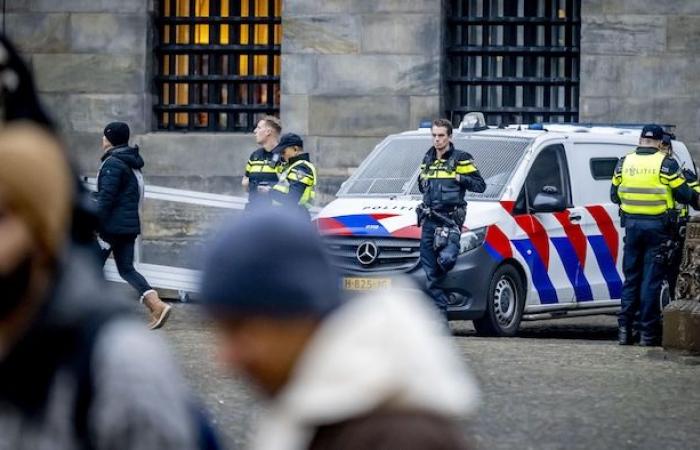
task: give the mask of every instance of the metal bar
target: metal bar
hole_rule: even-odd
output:
[[[255,25],[248,25],[248,44],[251,45],[255,43]],[[254,102],[254,90],[252,84],[247,84],[247,96],[246,103],[250,104]],[[248,65],[247,70],[247,74],[250,75],[254,74],[254,55],[249,54],[247,61]],[[248,0],[248,16],[256,16],[255,5],[255,0]],[[253,112],[248,112],[246,122],[248,127],[253,127],[254,117]]]
[[[268,83],[266,87],[267,91],[267,104],[270,106],[274,105],[274,87],[273,83]],[[274,75],[274,55],[267,55],[267,75]],[[271,21],[268,24],[268,44],[274,44],[274,25]],[[275,0],[268,0],[268,17],[274,16],[275,12]]]
[[[510,55],[533,55],[544,56],[567,55],[578,55],[580,51],[579,47],[545,47],[507,46],[453,46],[448,49],[449,54],[489,55],[489,56]]]
[[[280,54],[281,46],[277,45],[211,45],[195,45],[179,44],[175,45],[167,44],[155,49],[155,52],[159,54],[171,54],[210,53],[214,52],[218,53],[255,54],[259,54],[263,55],[270,54]]]
[[[451,77],[446,80],[447,83],[454,84],[479,85],[483,84],[494,85],[576,85],[579,83],[579,79],[571,78],[556,78],[532,77],[496,77],[476,78],[468,76],[463,76],[461,77]]]
[[[177,86],[173,82],[169,86],[169,104],[176,104],[176,92]],[[169,55],[168,59],[169,67],[169,74],[176,74],[176,59],[175,55]],[[170,35],[169,44],[173,45],[177,43],[177,26],[170,26]],[[174,130],[176,125],[175,122],[175,114],[171,112],[168,116],[168,130]],[[169,7],[171,15],[177,15],[177,0],[170,0],[170,5]],[[161,54],[158,58],[164,58]],[[163,45],[159,48],[165,47]]]
[[[199,103],[200,99],[196,96],[198,87],[189,84],[190,76],[194,76],[197,72],[196,61],[197,56],[193,55],[187,55],[188,61],[188,73],[186,77],[181,77],[182,81],[187,83],[188,89],[188,104],[194,104]],[[196,25],[192,24],[188,24],[189,38],[188,44],[196,44],[196,40],[195,36],[196,32]],[[189,129],[193,128],[197,125],[195,119],[195,112],[188,112],[188,121],[187,126]],[[195,0],[189,0],[189,14],[191,17],[196,15],[195,12],[196,7]]]
[[[261,24],[270,24],[277,25],[281,24],[281,18],[273,16],[269,17],[241,17],[240,14],[236,16],[231,15],[227,17],[159,17],[155,19],[157,25],[181,24]]]
[[[221,54],[210,53],[208,56],[208,75],[219,75],[220,69],[220,65]],[[220,90],[216,84],[212,83],[208,83],[208,94],[207,103],[212,104],[221,104]],[[209,44],[215,43],[220,46],[220,24],[211,24],[209,27]],[[218,113],[214,111],[210,111],[208,115],[207,128],[211,131],[215,131],[219,129],[219,121]],[[209,17],[221,17],[220,1],[209,2]]]
[[[578,108],[550,108],[528,107],[524,106],[522,107],[483,107],[479,109],[480,112],[489,113],[521,113],[544,114],[542,113],[559,115],[566,114],[573,114],[578,113]],[[454,112],[465,113],[473,111],[475,110],[472,108],[464,107],[454,108]]]
[[[452,25],[528,25],[553,23],[562,25],[579,24],[582,22],[578,19],[557,19],[559,18],[551,19],[544,17],[487,17],[459,17],[456,16],[448,18],[448,23]]]
[[[236,104],[232,105],[224,104],[206,104],[176,105],[156,105],[154,108],[158,111],[172,111],[179,112],[198,111],[207,112],[211,111],[224,112],[243,112],[252,114],[257,113],[264,113],[270,111],[278,111],[280,107],[274,106],[271,107],[265,104]]]

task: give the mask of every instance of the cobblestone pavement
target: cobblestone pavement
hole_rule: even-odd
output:
[[[475,438],[480,449],[571,449],[608,448],[679,449],[700,448],[700,359],[670,355],[659,349],[617,346],[615,342],[616,325],[614,316],[565,319],[524,324],[520,338],[476,338],[470,322],[452,323],[455,343],[480,382],[483,400],[479,415],[471,422],[464,422],[465,430]],[[178,305],[163,334],[172,346],[191,384],[211,413],[229,448],[241,448],[250,436],[251,423],[260,411],[259,401],[251,390],[239,380],[224,375],[216,365],[213,347],[213,334],[197,305]]]

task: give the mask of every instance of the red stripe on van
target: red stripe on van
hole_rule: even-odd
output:
[[[586,256],[587,252],[587,239],[580,225],[572,223],[569,218],[570,216],[570,211],[564,211],[553,214],[561,224],[567,237],[571,243],[582,267],[585,267]]]
[[[514,217],[515,220],[521,228],[527,235],[540,257],[545,269],[549,269],[549,237],[544,227],[534,215],[519,215]]]
[[[586,208],[595,220],[605,241],[609,251],[613,258],[614,263],[617,263],[618,258],[619,240],[619,235],[614,223],[608,212],[603,206],[597,205],[592,205],[586,207]]]

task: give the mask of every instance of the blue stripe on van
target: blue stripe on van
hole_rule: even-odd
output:
[[[602,235],[597,235],[593,236],[587,236],[597,260],[601,271],[606,282],[610,295],[610,299],[621,299],[623,281],[618,271],[614,260]]]
[[[568,237],[550,238],[561,258],[567,275],[573,287],[577,301],[593,301],[593,296],[592,291],[589,283],[585,276],[584,269],[580,264],[579,259],[571,242]]]
[[[512,242],[527,263],[532,277],[533,283],[539,295],[541,304],[554,304],[558,303],[558,299],[556,291],[549,277],[547,269],[544,265],[540,256],[535,249],[532,243],[529,239],[512,240]]]

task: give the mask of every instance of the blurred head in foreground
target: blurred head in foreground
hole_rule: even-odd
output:
[[[25,122],[14,122],[0,130],[0,237],[0,291],[2,295],[0,303],[0,330],[4,320],[9,320],[38,299],[55,269],[55,264],[68,238],[74,185],[69,166],[56,139],[42,128]]]
[[[387,290],[341,301],[338,280],[328,263],[320,237],[307,218],[286,208],[258,211],[224,227],[212,244],[205,262],[202,295],[220,331],[222,353],[226,363],[246,375],[260,387],[271,402],[269,412],[261,418],[252,449],[283,449],[378,448],[410,450],[464,449],[469,447],[454,417],[466,418],[473,413],[477,402],[477,389],[444,331],[444,324],[421,294],[407,290]]]
[[[272,208],[261,210],[225,227],[214,240],[205,264],[202,288],[202,294],[210,310],[214,312],[223,335],[222,355],[226,362],[249,377],[268,394],[275,394],[287,380],[297,358],[322,319],[341,305],[338,282],[328,262],[318,232],[306,217],[295,210],[284,208]]]

